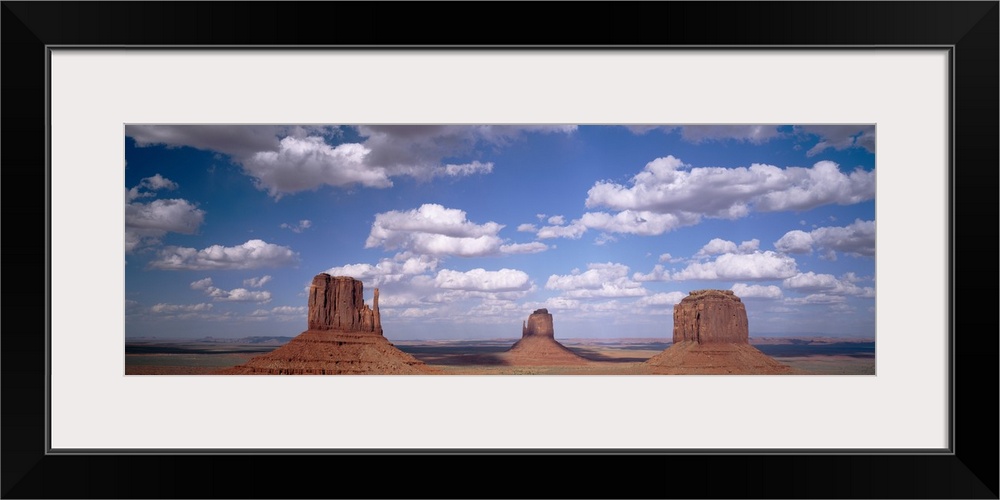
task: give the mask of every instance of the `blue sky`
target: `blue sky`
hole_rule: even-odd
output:
[[[294,336],[305,329],[306,288],[320,271],[362,279],[368,302],[378,286],[384,332],[389,339],[519,338],[522,321],[537,307],[552,311],[557,338],[672,337],[672,306],[693,289],[731,289],[746,303],[751,336],[829,335],[875,338],[875,127],[871,125],[777,125],[673,126],[549,125],[509,126],[126,125],[125,130],[125,337],[240,337],[256,335]]]

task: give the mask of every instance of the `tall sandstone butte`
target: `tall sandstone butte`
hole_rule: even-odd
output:
[[[383,334],[378,306],[379,290],[375,288],[372,308],[367,307],[363,299],[363,282],[347,276],[332,276],[323,272],[315,276],[310,287],[308,302],[308,330],[328,330],[368,332]]]
[[[701,344],[714,343],[734,343],[749,344],[748,321],[745,306],[739,297],[729,290],[698,290],[691,293],[674,306],[673,342],[696,341]]]
[[[244,364],[220,372],[226,374],[421,374],[438,372],[412,356],[398,349],[383,336],[378,304],[379,292],[376,287],[371,309],[363,301],[363,283],[351,277],[322,273],[315,276],[309,291],[307,321],[308,329],[274,351],[250,359]]]
[[[529,317],[527,321],[522,324],[522,337],[532,336],[536,336],[554,338],[554,331],[552,315],[545,308],[534,311]]]
[[[664,374],[782,374],[795,373],[790,367],[773,359],[749,344],[748,321],[745,305],[731,290],[698,290],[692,292],[674,307],[673,345],[643,363],[651,373]]]
[[[554,330],[552,314],[546,309],[537,309],[529,316],[528,320],[522,323],[522,338],[515,343],[504,355],[505,361],[513,365],[549,366],[577,365],[590,364],[589,360],[580,356],[554,339]]]

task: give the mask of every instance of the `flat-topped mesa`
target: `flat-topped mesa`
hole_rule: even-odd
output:
[[[363,283],[351,277],[343,276],[333,276],[322,272],[315,276],[309,290],[308,305],[308,330],[334,330],[348,332],[369,332],[382,335],[382,330],[378,305],[379,292],[377,287],[374,291],[373,307],[369,308],[363,301]]]
[[[545,308],[535,310],[529,317],[527,321],[522,324],[522,338],[532,336],[554,338],[554,334],[553,319],[551,314]]]
[[[674,306],[673,342],[695,341],[700,344],[715,343],[728,343],[749,344],[748,321],[745,306],[740,299],[731,290],[698,290],[691,293]]]

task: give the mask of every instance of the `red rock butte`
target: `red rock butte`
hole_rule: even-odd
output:
[[[674,307],[673,345],[643,363],[655,373],[670,374],[779,374],[792,373],[791,368],[771,358],[749,344],[748,321],[745,305],[731,290],[698,290],[692,292]]]
[[[673,342],[696,341],[701,344],[716,343],[749,343],[748,324],[746,309],[740,298],[729,290],[698,290],[692,292],[674,307]]]
[[[553,366],[576,365],[588,364],[592,362],[578,355],[555,340],[552,315],[545,309],[539,309],[534,311],[522,325],[522,338],[511,347],[504,355],[505,361],[513,365]]]
[[[351,277],[322,273],[315,276],[309,290],[307,323],[308,329],[281,347],[269,353],[252,358],[244,364],[222,371],[226,374],[423,374],[437,371],[397,348],[384,337],[378,305],[379,291],[375,289],[371,308],[363,302],[363,283]]]

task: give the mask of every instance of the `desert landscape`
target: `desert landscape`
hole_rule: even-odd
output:
[[[604,375],[875,375],[875,344],[872,340],[823,337],[803,338],[749,338],[745,304],[730,290],[695,290],[674,307],[674,326],[670,338],[556,339],[554,316],[546,309],[535,310],[522,324],[521,338],[477,340],[403,340],[391,342],[384,336],[379,312],[377,288],[370,308],[363,300],[363,283],[353,278],[322,273],[313,278],[308,300],[308,329],[295,337],[251,337],[239,339],[204,339],[184,341],[135,338],[125,343],[125,375]]]

